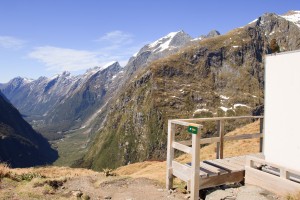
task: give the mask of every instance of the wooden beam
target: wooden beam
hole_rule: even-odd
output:
[[[191,176],[191,200],[198,200],[199,198],[199,183],[200,165],[200,142],[201,132],[202,131],[198,130],[198,134],[193,134],[192,137],[192,154],[191,171],[192,169]]]
[[[292,170],[294,169],[285,168],[284,167],[274,163],[266,161],[266,160],[252,156],[246,156],[246,166],[250,167],[254,167],[255,166],[254,163],[258,163],[262,165],[267,165],[271,166],[275,168],[281,169],[283,168],[285,169],[286,173],[297,175],[299,175],[300,177],[300,171]],[[248,165],[251,164],[253,165]]]
[[[172,147],[188,154],[191,154],[192,152],[192,148],[190,147],[177,142],[173,142],[173,143]]]
[[[220,117],[204,118],[198,118],[182,119],[175,119],[173,120],[178,120],[186,122],[194,122],[192,121],[196,122],[211,121],[223,120],[227,120],[244,119],[256,119],[265,118],[262,116],[236,116],[234,117]]]
[[[172,161],[173,170],[173,174],[177,177],[186,182],[188,182],[190,180],[191,174],[191,167],[187,166],[175,161]]]
[[[224,141],[240,140],[245,139],[249,139],[260,138],[264,136],[260,133],[255,133],[253,134],[247,134],[232,136],[226,136],[224,137]]]
[[[220,138],[218,137],[213,137],[211,138],[201,138],[200,140],[200,144],[208,144],[218,142],[220,141]],[[183,145],[190,146],[192,146],[192,141],[190,140],[186,140],[184,141],[179,141],[177,142]]]
[[[200,139],[200,144],[206,144],[218,142],[220,141],[220,138],[218,137],[213,137],[211,138],[206,138]]]
[[[276,194],[284,196],[291,194],[296,193],[300,191],[300,184],[281,177],[276,176],[272,174],[270,174],[248,166],[246,166],[245,169],[245,183],[248,184],[255,185],[275,193]]]
[[[263,134],[258,133],[255,133],[251,134],[247,134],[231,136],[224,136],[224,141],[240,140],[245,139],[250,139],[259,138],[263,137]],[[200,144],[208,144],[218,142],[220,142],[220,137],[213,137],[209,138],[201,138],[200,140]],[[190,146],[192,145],[192,141],[190,140],[185,140],[184,141],[180,141],[176,142],[179,143],[183,145]]]
[[[194,126],[195,127],[200,128],[203,126],[200,124],[189,122],[187,122],[179,119],[177,120],[171,120],[172,123],[185,126]]]
[[[167,156],[167,168],[166,187],[168,190],[173,188],[173,180],[172,165],[172,161],[174,158],[174,152],[173,143],[175,139],[175,123],[174,125],[170,119],[168,122],[168,131]]]
[[[206,178],[200,178],[200,184],[199,189],[203,189],[211,187],[216,187],[214,186],[222,185],[230,183],[237,183],[243,181],[244,177],[244,171],[240,171],[238,172],[223,174],[218,176],[214,176]]]
[[[217,147],[216,158],[219,159],[223,159],[224,142],[224,124],[223,120],[218,120],[217,123],[217,130],[219,137],[219,142],[217,143]]]
[[[260,132],[262,135],[262,137],[260,139],[260,152],[263,152],[263,148],[264,134],[264,129],[263,131],[264,127],[264,120],[262,117],[260,120]]]

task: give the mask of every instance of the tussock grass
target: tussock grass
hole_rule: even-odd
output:
[[[290,194],[285,198],[288,200],[300,200],[300,190],[298,193],[294,194]]]
[[[0,182],[1,180],[1,179],[6,177],[10,176],[10,172],[11,174],[10,169],[8,165],[9,164],[4,163],[0,163]]]
[[[0,199],[15,199],[13,198],[26,200],[37,199],[77,199],[74,197],[70,196],[70,193],[62,194],[60,188],[62,188],[66,182],[72,179],[77,177],[94,176],[100,175],[100,173],[91,170],[65,167],[49,166],[44,167],[28,168],[11,168],[6,164],[0,162]]]
[[[18,168],[10,169],[9,167],[9,171],[18,175],[33,173],[34,174],[39,174],[48,178],[72,177],[81,176],[92,175],[97,174],[99,173],[91,170],[79,168],[62,167],[52,166],[48,166],[46,167],[24,168]]]

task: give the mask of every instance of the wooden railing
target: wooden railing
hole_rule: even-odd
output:
[[[167,189],[171,189],[173,186],[173,176],[176,175],[183,180],[190,182],[191,195],[191,199],[198,199],[199,191],[199,184],[200,162],[200,145],[203,144],[217,143],[217,147],[216,156],[217,159],[222,159],[224,155],[224,141],[228,141],[237,140],[247,139],[260,138],[260,151],[264,150],[263,149],[263,116],[242,116],[238,117],[227,117],[205,118],[181,119],[174,119],[168,121],[168,135],[167,158],[167,174],[166,185]],[[238,135],[236,136],[226,136],[224,133],[224,122],[227,120],[239,120],[242,119],[260,119],[260,133]],[[198,128],[198,134],[192,134],[192,139],[185,141],[175,141],[175,133],[176,125],[186,126],[186,127],[190,126]],[[201,128],[204,127],[200,124],[207,121],[215,121],[217,125],[217,131],[218,136],[209,138],[201,138]],[[176,149],[192,155],[191,168],[189,168],[174,161],[174,150]],[[173,164],[176,164],[177,168],[185,171],[185,173],[181,173],[180,170],[174,170],[173,168]]]
[[[292,169],[275,164],[252,156],[247,156],[245,170],[245,183],[255,185],[270,191],[274,192],[274,193],[282,196],[286,196],[287,194],[291,194],[296,193],[300,191],[300,171],[296,171]],[[268,166],[268,168],[265,167]]]

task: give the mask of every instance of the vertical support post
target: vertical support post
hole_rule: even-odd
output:
[[[167,166],[166,188],[169,190],[173,188],[173,177],[172,166],[172,162],[174,158],[174,152],[173,143],[175,139],[175,124],[170,120],[168,120],[168,132],[167,149]]]
[[[283,179],[288,179],[288,173],[285,168],[281,168],[280,171],[280,177],[285,178]]]
[[[264,128],[263,127],[264,123],[263,125],[264,119],[262,118],[260,118],[260,132],[263,136],[263,137],[260,137],[260,152],[263,152],[263,148],[264,135],[264,129],[263,131]]]
[[[223,120],[217,120],[217,130],[219,137],[220,141],[217,143],[217,147],[216,158],[219,159],[223,159],[223,155],[224,143],[224,124]]]
[[[252,159],[250,158],[252,157],[246,156],[246,166],[253,168],[254,164]]]
[[[200,175],[199,177],[200,171],[200,143],[201,131],[202,130],[198,130],[198,133],[192,135],[192,158],[191,167],[192,171],[191,176],[191,200],[198,200],[199,198],[199,187]],[[200,129],[200,127],[198,128]]]

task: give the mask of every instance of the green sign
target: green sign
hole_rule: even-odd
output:
[[[193,134],[197,134],[198,130],[198,128],[193,126],[188,126],[188,132]]]

